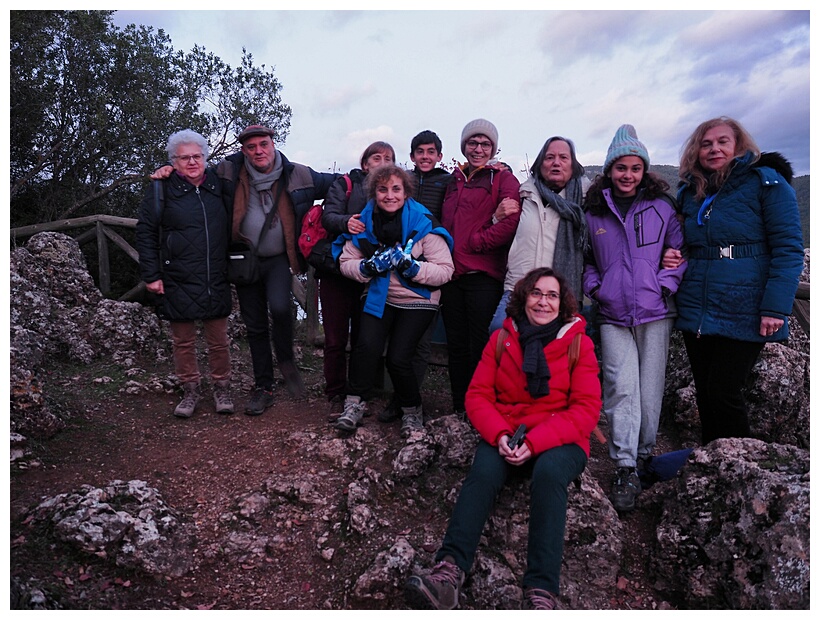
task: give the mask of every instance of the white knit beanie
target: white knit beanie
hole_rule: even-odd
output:
[[[465,148],[467,140],[476,135],[484,135],[488,137],[493,144],[492,157],[497,153],[498,147],[498,132],[494,124],[485,119],[478,118],[468,123],[463,129],[461,137],[461,152],[466,156]]]

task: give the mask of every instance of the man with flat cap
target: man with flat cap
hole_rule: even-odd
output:
[[[250,125],[238,137],[242,150],[228,157],[217,166],[217,172],[225,185],[225,200],[232,208],[232,240],[253,244],[260,259],[260,277],[255,283],[236,286],[242,317],[246,327],[253,368],[255,384],[245,411],[248,415],[261,415],[273,402],[273,365],[269,313],[272,319],[273,351],[289,392],[294,397],[304,397],[304,385],[293,359],[293,322],[291,294],[292,274],[305,271],[306,266],[297,244],[303,216],[316,200],[322,200],[338,174],[319,173],[304,165],[291,162],[275,148],[273,130],[261,125]],[[260,232],[267,218],[270,222],[267,232],[260,239]],[[273,209],[273,217],[267,217]]]

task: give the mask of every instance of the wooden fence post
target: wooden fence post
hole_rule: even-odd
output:
[[[108,295],[111,289],[111,281],[109,257],[108,246],[108,240],[104,231],[104,226],[102,222],[98,220],[95,224],[98,253],[99,271],[99,287],[103,295]]]

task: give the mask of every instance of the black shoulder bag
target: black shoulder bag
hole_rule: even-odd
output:
[[[228,259],[228,281],[237,285],[248,285],[256,282],[259,278],[259,258],[255,248],[245,242],[233,242],[229,248]],[[265,221],[259,235],[256,247],[259,246],[270,225],[274,214],[278,208],[278,202],[284,189],[285,179],[280,178],[272,207],[266,216]]]

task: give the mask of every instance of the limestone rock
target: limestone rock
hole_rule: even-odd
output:
[[[357,600],[383,600],[394,597],[397,591],[401,590],[404,582],[410,575],[410,571],[415,555],[415,550],[404,537],[398,537],[389,550],[380,552],[367,570],[357,578],[352,594]]]
[[[180,576],[188,572],[193,565],[194,536],[189,526],[182,523],[174,512],[166,505],[158,491],[139,480],[124,481],[116,480],[101,488],[85,485],[77,492],[61,494],[44,500],[33,511],[33,519],[43,524],[50,522],[55,537],[73,546],[79,551],[101,557],[113,558],[117,565],[145,571],[150,574]]]
[[[658,552],[652,555],[653,572],[658,576],[657,587],[682,600],[686,607],[696,609],[809,609],[810,532],[809,527],[809,453],[793,446],[766,443],[753,439],[720,439],[694,451],[678,479],[669,482],[661,521],[657,530]]]

